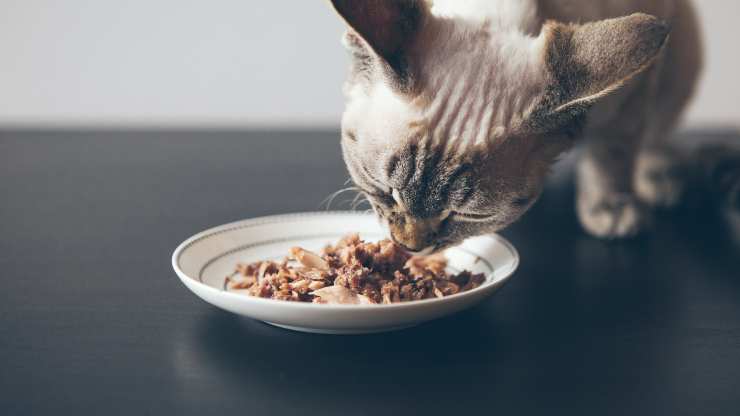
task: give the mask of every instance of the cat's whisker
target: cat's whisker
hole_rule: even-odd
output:
[[[352,200],[351,199],[350,207],[354,207],[355,205],[363,196],[361,192],[358,192]]]
[[[358,192],[358,193],[352,201],[351,208],[353,211],[360,207],[363,203],[367,203],[369,205],[370,203],[367,198],[362,192]]]
[[[365,200],[362,200],[352,206],[352,210],[356,210],[362,206],[363,204],[367,204],[367,206],[371,206],[370,205],[369,201]]]
[[[349,192],[359,192],[358,188],[354,186],[350,186],[339,190],[331,194],[326,198],[322,201],[321,205],[325,205],[326,209],[329,210],[331,205],[338,196],[344,193]]]

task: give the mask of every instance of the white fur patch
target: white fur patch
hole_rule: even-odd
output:
[[[383,82],[378,82],[368,91],[361,85],[354,86],[348,93],[348,103],[343,119],[345,125],[357,126],[358,134],[364,141],[377,142],[387,142],[394,139],[402,139],[409,121],[418,118],[419,114],[408,102],[405,98],[399,95]]]
[[[532,32],[536,30],[537,18],[537,7],[536,0],[433,0],[432,14],[441,17],[456,17],[472,21],[488,21],[494,26],[507,29],[519,29],[526,32]]]

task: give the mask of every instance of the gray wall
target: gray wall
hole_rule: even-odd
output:
[[[157,0],[0,0],[0,127],[32,125],[95,126],[147,126],[190,127],[194,126],[259,127],[337,126],[342,105],[341,86],[348,60],[338,40],[343,27],[324,0],[283,0],[261,1],[229,0],[207,1]],[[736,79],[740,73],[740,23],[740,2],[733,0],[701,0],[700,9],[705,22],[709,63],[702,89],[687,118],[690,124],[740,125],[740,84]]]

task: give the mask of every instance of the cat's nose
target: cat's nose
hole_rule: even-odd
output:
[[[423,255],[432,254],[434,247],[434,245],[430,245],[423,247],[410,247],[404,243],[399,241],[391,233],[391,239],[394,243],[402,248],[406,251],[414,255]]]
[[[389,223],[390,234],[393,241],[407,250],[416,254],[424,254],[425,252],[433,250],[435,237],[436,237],[438,225],[432,221],[428,220],[420,220],[408,216],[404,216]]]

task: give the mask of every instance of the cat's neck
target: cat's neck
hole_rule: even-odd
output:
[[[528,34],[536,34],[541,24],[538,11],[538,0],[433,0],[432,13],[437,16],[444,17],[456,17],[474,21],[488,21],[494,30],[517,31]]]

